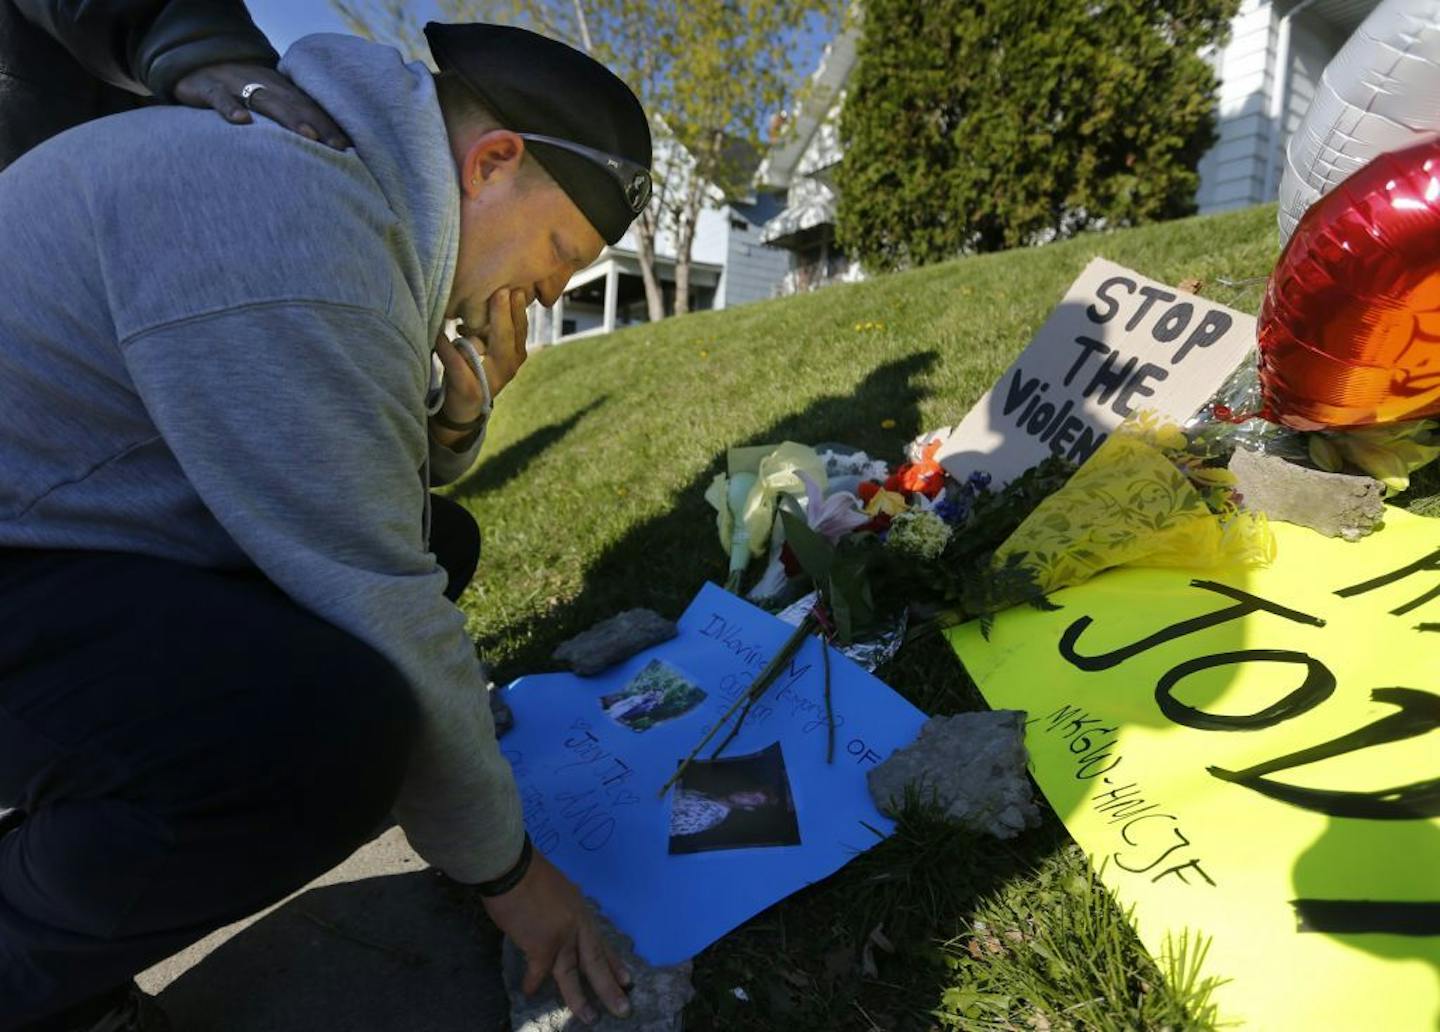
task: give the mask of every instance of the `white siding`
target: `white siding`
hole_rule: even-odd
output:
[[[1201,181],[1196,203],[1203,213],[1274,200],[1282,171],[1284,146],[1311,106],[1326,66],[1344,44],[1348,34],[1377,0],[1351,0],[1345,4],[1321,0],[1302,6],[1284,4],[1278,9],[1267,0],[1245,0],[1232,25],[1231,41],[1222,53],[1211,58],[1221,80],[1217,108],[1219,142],[1199,162]],[[1288,43],[1285,39],[1286,12],[1293,12],[1288,19]],[[1282,51],[1285,68],[1278,66]]]
[[[691,261],[722,265],[726,261],[728,229],[726,213],[711,206],[707,200],[699,214],[691,250]],[[673,245],[670,253],[674,254]]]
[[[1217,104],[1218,143],[1199,161],[1200,185],[1197,195],[1198,210],[1206,212],[1246,206],[1260,201],[1265,193],[1269,151],[1275,141],[1268,115],[1275,82],[1275,54],[1278,18],[1268,0],[1245,0],[1231,25],[1231,40],[1220,53],[1212,57],[1220,83]]]
[[[728,246],[721,286],[717,294],[717,307],[726,307],[764,299],[774,296],[789,267],[789,252],[761,243],[761,226],[753,224],[737,215],[749,227],[743,231],[730,224],[728,231]]]

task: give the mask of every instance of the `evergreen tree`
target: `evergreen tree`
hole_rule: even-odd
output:
[[[1118,227],[1194,213],[1198,160],[1214,140],[1215,75],[1201,51],[1221,45],[1239,0],[926,0],[867,0],[864,34],[841,120],[845,154],[840,170],[837,239],[850,253],[871,268],[888,269],[1055,239],[1100,226]]]

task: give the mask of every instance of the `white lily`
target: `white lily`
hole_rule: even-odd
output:
[[[822,496],[821,487],[805,472],[798,472],[806,490],[806,501],[805,512],[808,525],[833,545],[850,532],[869,522],[870,517],[864,513],[858,497],[847,491],[837,491],[826,497]]]
[[[784,543],[783,522],[777,520],[773,525],[769,555],[767,565],[759,580],[746,595],[749,600],[758,603],[767,603],[781,596],[790,585],[790,580],[780,556]]]

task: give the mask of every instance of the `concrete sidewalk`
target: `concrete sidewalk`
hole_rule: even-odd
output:
[[[156,996],[180,1032],[490,1032],[507,1029],[509,1008],[500,974],[500,938],[473,895],[430,869],[412,852],[398,828],[391,828],[334,870],[271,909],[219,931],[140,975],[140,987]]]

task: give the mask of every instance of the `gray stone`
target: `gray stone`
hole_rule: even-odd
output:
[[[648,609],[632,609],[596,624],[592,628],[557,647],[552,657],[584,677],[594,675],[652,646],[674,638],[678,632],[675,623]]]
[[[601,1017],[594,1025],[587,1025],[574,1016],[561,1000],[552,980],[548,980],[534,997],[526,998],[521,990],[524,974],[524,960],[519,951],[507,937],[504,946],[503,965],[505,982],[511,1003],[512,1032],[579,1032],[583,1029],[598,1032],[679,1032],[682,1028],[682,1010],[694,995],[690,962],[664,967],[651,967],[634,952],[632,943],[595,909],[592,902],[591,907],[607,940],[635,980],[628,996],[634,1012],[626,1019],[613,1018],[598,1001],[593,1004]]]
[[[1384,520],[1384,485],[1370,477],[1331,473],[1299,466],[1280,458],[1237,447],[1228,466],[1237,478],[1236,490],[1242,495],[1242,508],[1265,513],[1268,518],[1311,528],[1328,536],[1354,541],[1370,533]]]
[[[970,828],[1005,840],[1041,823],[1026,770],[1028,756],[1024,744],[1024,711],[1004,710],[931,717],[923,727],[917,740],[871,770],[868,775],[869,789],[878,808],[894,815],[912,785],[923,800],[936,802],[950,818]]]

